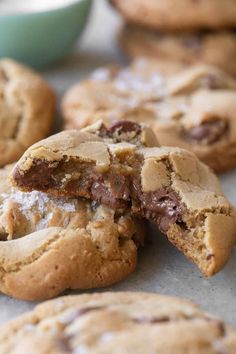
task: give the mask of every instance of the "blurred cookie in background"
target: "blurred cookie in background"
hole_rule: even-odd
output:
[[[0,167],[17,160],[30,145],[47,136],[50,131],[54,117],[55,105],[55,99],[53,91],[45,81],[38,74],[27,67],[20,64],[10,59],[4,59],[0,61]]]
[[[157,59],[161,61],[171,61],[186,65],[204,63],[216,66],[232,75],[236,76],[236,31],[232,30],[208,31],[184,32],[174,32],[152,31],[133,25],[125,24],[122,29],[119,38],[122,47],[127,54],[133,58],[142,56],[143,57],[149,57]]]
[[[76,84],[65,94],[62,104],[62,109],[64,117],[64,125],[65,129],[80,128],[101,119],[108,125],[118,120],[131,120],[137,122],[143,122],[150,125],[155,132],[161,145],[178,146],[194,152],[203,161],[217,171],[222,171],[236,167],[236,80],[214,67],[202,65],[181,69],[175,75],[170,64],[165,71],[161,71],[160,63],[153,60],[138,59],[134,61],[128,68],[109,67],[96,70],[88,79]]]
[[[123,353],[136,354],[146,354],[155,353],[168,354],[172,353],[181,354],[218,354],[222,353],[233,354],[236,350],[236,330],[222,320],[202,311],[199,307],[187,300],[154,293],[134,292],[104,292],[63,297],[40,304],[33,310],[11,321],[1,328],[0,339],[0,350],[2,354],[11,354],[32,353],[43,354],[47,353],[54,354],[73,354],[77,353],[92,354],[104,354],[108,353],[119,354]]]
[[[193,29],[205,28],[212,29],[236,27],[236,7],[235,0],[200,0],[196,1],[190,0],[145,0],[147,1],[139,0],[110,0],[111,4],[113,4],[125,18],[129,22],[145,26],[151,29],[176,30]]]

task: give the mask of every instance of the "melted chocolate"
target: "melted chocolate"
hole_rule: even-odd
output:
[[[135,182],[134,187],[136,191],[140,205],[140,209],[142,216],[152,221],[157,224],[160,230],[164,233],[166,233],[171,225],[175,223],[182,223],[182,215],[183,211],[182,209],[180,200],[178,196],[174,191],[169,188],[162,188],[157,191],[153,192],[142,192],[140,182]]]
[[[52,188],[55,186],[55,182],[52,177],[52,171],[54,171],[55,167],[51,168],[50,167],[48,163],[48,162],[41,160],[37,160],[27,173],[24,174],[20,173],[19,169],[17,168],[14,170],[13,175],[14,180],[17,181],[17,185],[20,187],[26,187],[27,185],[27,189],[34,189],[35,185],[39,184],[40,186],[40,190],[43,191],[49,189],[47,188]]]
[[[105,177],[101,177],[92,184],[91,191],[91,197],[100,203],[108,205],[112,208],[117,209],[124,209],[128,208],[128,205],[130,201],[130,194],[129,181],[128,177],[120,175],[111,175],[108,177],[109,183],[106,183]]]

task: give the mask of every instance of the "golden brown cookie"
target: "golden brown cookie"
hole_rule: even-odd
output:
[[[170,30],[196,29],[207,28],[216,29],[230,27],[236,27],[236,11],[235,0],[154,0],[110,0],[111,3],[120,11],[127,21],[155,29]]]
[[[49,86],[39,75],[28,68],[10,59],[4,59],[0,61],[0,167],[10,163],[16,161],[30,145],[47,136],[51,128],[54,115],[55,105],[55,99],[53,91]]]
[[[11,187],[8,178],[9,173],[13,166],[0,170],[0,291],[6,294],[20,299],[31,300],[40,300],[56,296],[66,289],[83,289],[103,287],[119,281],[125,278],[135,269],[137,260],[137,250],[138,244],[143,243],[144,231],[143,224],[139,220],[132,217],[127,213],[122,214],[115,210],[95,202],[79,198],[59,198],[49,197],[47,194],[35,191],[25,193]]]
[[[126,24],[123,28],[119,36],[122,48],[133,58],[140,57],[147,57],[154,58],[158,60],[166,62],[170,61],[180,65],[187,66],[195,64],[203,63],[216,66],[234,76],[236,76],[236,31],[230,30],[186,32],[169,32],[153,31],[136,26]]]
[[[65,95],[62,106],[65,119],[65,129],[80,128],[101,119],[106,123],[110,124],[118,120],[127,119],[137,122],[143,122],[150,125],[156,134],[161,145],[176,146],[193,151],[203,161],[217,171],[222,171],[236,167],[236,122],[235,118],[236,104],[236,81],[232,78],[214,67],[201,65],[190,67],[173,74],[173,67],[168,67],[164,73],[160,71],[160,64],[153,60],[140,59],[135,61],[127,68],[107,68],[99,69],[92,74],[90,78],[72,87]]]
[[[96,134],[86,131],[71,130],[62,132],[49,138],[37,143],[28,149],[17,164],[13,172],[12,181],[15,186],[24,191],[38,190],[56,196],[85,197],[106,205],[121,212],[131,212],[155,223],[171,242],[175,245],[189,258],[194,261],[206,276],[212,275],[221,269],[227,261],[235,241],[236,228],[233,208],[223,195],[217,178],[206,165],[200,162],[194,154],[183,149],[167,147],[154,147],[146,148],[122,141],[115,142],[109,138],[111,133],[120,137],[127,135],[132,135],[132,129],[137,130],[133,122],[119,122],[108,129],[102,124],[99,132],[98,128]]]
[[[179,354],[236,354],[236,330],[221,320],[207,313],[203,312],[193,303],[184,299],[149,293],[121,292],[107,292],[58,298],[39,305],[32,311],[19,317],[1,328],[0,335],[0,354],[24,354],[28,353],[41,354],[49,353],[54,354],[83,354],[106,354],[110,353],[117,354],[146,354],[155,353],[168,354],[172,353]]]

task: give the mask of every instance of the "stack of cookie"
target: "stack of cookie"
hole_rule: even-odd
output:
[[[69,130],[50,137],[31,146],[16,164],[11,175],[11,183],[5,179],[9,173],[9,168],[2,171],[2,193],[0,223],[1,236],[0,249],[0,257],[1,291],[16,297],[31,300],[53,297],[68,288],[95,288],[112,284],[122,279],[135,269],[137,258],[137,246],[143,243],[142,219],[155,223],[172,243],[197,265],[204,275],[211,276],[220,270],[228,260],[235,241],[235,228],[234,209],[223,195],[217,178],[206,165],[200,162],[194,154],[178,148],[159,147],[154,134],[149,128],[129,121],[121,121],[108,128],[100,122],[83,130]]]
[[[144,244],[146,230],[145,223],[150,220],[181,251],[196,264],[205,276],[211,276],[223,268],[228,260],[235,242],[235,227],[234,210],[223,194],[217,178],[206,165],[199,161],[194,153],[175,147],[160,147],[154,131],[148,125],[135,121],[139,108],[142,121],[144,112],[160,109],[160,105],[174,111],[175,101],[186,106],[195,90],[207,86],[207,95],[221,93],[230,104],[229,113],[233,110],[236,86],[235,81],[218,71],[209,71],[201,67],[174,77],[169,74],[164,77],[154,74],[156,67],[149,62],[145,65],[138,63],[127,69],[112,68],[99,70],[91,78],[72,89],[64,100],[63,107],[67,125],[84,126],[83,121],[74,119],[78,117],[95,123],[80,130],[68,130],[31,145],[47,134],[52,122],[54,106],[54,96],[52,91],[38,75],[27,68],[11,61],[4,61],[0,64],[2,143],[7,149],[5,156],[3,148],[0,161],[3,166],[21,157],[17,162],[0,169],[0,290],[4,293],[24,300],[39,300],[55,296],[67,289],[83,289],[103,287],[120,281],[136,269],[138,246]],[[235,125],[221,117],[219,109],[213,116],[212,124],[203,122],[198,128],[203,131],[204,141],[222,141],[226,145],[225,134],[228,138],[231,130],[235,131]],[[197,131],[185,128],[184,135],[197,136]],[[179,114],[175,114],[173,119],[180,122]],[[149,119],[150,124],[156,131],[154,122]],[[124,120],[125,115],[132,120]],[[106,124],[98,119],[102,117]]]
[[[236,35],[235,31],[236,25],[236,4],[234,0],[201,0],[197,1],[189,0],[111,0],[111,2],[122,14],[126,21],[120,37],[123,46],[127,53],[133,57],[140,56],[153,57],[166,62],[177,63],[184,65],[194,64],[201,62],[214,65],[233,75],[236,75]]]

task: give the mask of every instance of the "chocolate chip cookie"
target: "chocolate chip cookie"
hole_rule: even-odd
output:
[[[138,59],[134,61],[129,68],[107,68],[99,69],[92,74],[89,79],[77,84],[68,91],[64,98],[62,106],[65,119],[65,129],[80,128],[101,119],[106,123],[110,124],[118,120],[126,119],[138,122],[144,122],[152,127],[161,145],[176,146],[193,151],[203,161],[217,171],[222,171],[236,167],[236,122],[235,118],[236,106],[236,80],[214,67],[200,65],[181,70],[174,74],[172,67],[167,67],[164,74],[161,70],[160,64],[153,60]]]
[[[109,0],[122,14],[128,22],[132,22],[141,25],[154,29],[171,30],[195,29],[204,28],[209,28],[214,29],[230,27],[236,27],[236,11],[235,0],[163,0],[128,0]]]
[[[0,170],[0,291],[6,294],[20,299],[31,300],[40,300],[52,297],[57,295],[66,289],[85,289],[106,286],[122,280],[135,270],[137,259],[137,250],[139,243],[143,244],[145,230],[142,222],[127,213],[122,214],[117,211],[93,201],[89,201],[81,198],[60,198],[50,197],[46,194],[36,191],[25,193],[11,187],[8,177],[13,165]]]
[[[51,128],[54,115],[55,105],[54,93],[47,83],[36,73],[12,60],[8,59],[4,59],[0,61],[0,167],[17,160],[30,145],[47,136]]]
[[[1,354],[19,354],[28,353],[41,354],[48,353],[53,354],[74,353],[98,354],[113,353],[146,354],[155,353],[168,354],[172,353],[181,354],[191,353],[195,354],[234,354],[236,350],[236,330],[221,320],[207,313],[203,312],[193,303],[184,299],[149,293],[121,292],[109,292],[86,295],[67,296],[38,305],[34,310],[20,317],[1,328],[0,337],[0,348]]]
[[[236,76],[236,31],[232,30],[185,32],[171,32],[153,31],[136,26],[130,25],[125,25],[122,30],[119,36],[122,48],[132,57],[149,57],[164,61],[170,61],[182,63],[184,66],[195,64],[203,63],[216,66],[234,76]]]
[[[54,196],[84,197],[106,205],[122,213],[131,211],[133,215],[142,217],[155,223],[171,242],[175,245],[189,258],[196,263],[202,272],[207,276],[211,276],[222,268],[228,259],[235,240],[235,228],[234,211],[232,207],[223,195],[217,178],[206,165],[200,162],[194,154],[183,149],[167,147],[140,147],[122,140],[122,136],[137,134],[137,125],[131,122],[119,122],[108,128],[103,125],[94,133],[77,130],[65,131],[37,143],[28,149],[16,165],[12,175],[12,181],[15,186],[25,192],[34,190],[38,190]],[[118,136],[118,140],[110,139],[111,135]]]

